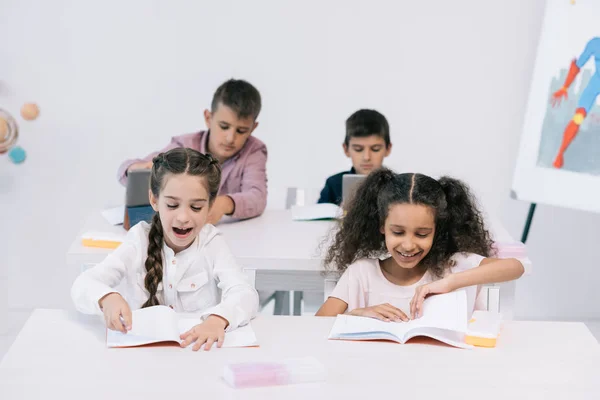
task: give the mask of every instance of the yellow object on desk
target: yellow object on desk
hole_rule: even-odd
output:
[[[111,249],[115,249],[120,246],[124,239],[124,234],[111,233],[107,232],[88,232],[83,234],[81,238],[83,246],[90,247],[102,248]]]
[[[471,320],[469,322],[467,333],[465,337],[465,341],[467,344],[479,347],[486,347],[491,348],[496,346],[497,341],[502,323],[502,314],[490,311],[480,311],[478,310],[473,313]]]

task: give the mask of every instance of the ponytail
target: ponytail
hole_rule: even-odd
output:
[[[375,253],[385,253],[385,241],[380,229],[387,215],[387,207],[382,210],[380,197],[385,195],[392,187],[392,183],[396,176],[392,171],[386,168],[382,168],[371,173],[358,188],[354,196],[349,202],[347,206],[348,211],[334,237],[333,243],[330,247],[325,258],[325,265],[329,265],[341,272],[359,258],[371,256]]]
[[[448,238],[447,249],[450,253],[463,252],[469,252],[478,254],[486,257],[490,255],[492,243],[491,237],[484,224],[484,220],[474,197],[467,186],[459,180],[448,177],[442,177],[439,181],[446,198],[446,219],[445,224],[447,231]]]

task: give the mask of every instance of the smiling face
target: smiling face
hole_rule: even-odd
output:
[[[206,223],[209,211],[209,194],[206,188],[206,178],[190,175],[186,173],[174,174],[168,173],[164,178],[164,184],[157,199],[151,192],[150,199],[153,209],[159,213],[165,242],[176,254],[190,246]]]
[[[392,256],[394,260],[400,267],[410,269],[416,267],[431,250],[435,233],[435,218],[433,208],[424,205],[403,203],[391,205],[383,227],[381,228],[382,232],[385,236],[385,241],[387,249]]]

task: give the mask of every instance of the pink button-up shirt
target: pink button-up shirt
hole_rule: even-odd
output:
[[[262,214],[266,206],[267,196],[267,179],[266,172],[267,150],[266,145],[257,138],[250,136],[241,150],[235,155],[222,164],[222,174],[219,195],[228,195],[235,202],[235,208],[232,218],[250,218]],[[120,167],[118,171],[118,179],[124,186],[127,181],[127,170],[133,163],[149,161],[158,154],[179,147],[191,148],[205,154],[207,150],[208,131],[201,131],[196,133],[172,137],[171,143],[159,152],[155,152],[142,159],[127,160]]]

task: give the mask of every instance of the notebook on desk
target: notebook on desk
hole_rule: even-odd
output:
[[[365,341],[374,340],[392,341],[403,344],[415,337],[428,337],[458,348],[487,347],[495,347],[502,320],[501,314],[487,311],[474,311],[471,321],[467,321],[468,309],[467,291],[463,290],[428,297],[423,304],[423,317],[405,322],[386,322],[371,318],[348,315],[338,315],[328,337],[334,340]]]
[[[125,205],[125,212],[123,225],[126,230],[142,221],[150,222],[155,212],[150,205],[149,192],[151,169],[143,169],[141,170],[135,170],[128,172],[128,177],[127,181]]]
[[[132,329],[125,334],[118,331],[107,330],[106,345],[111,348],[128,347],[135,347],[158,343],[181,343],[180,335],[201,323],[200,318],[182,317],[173,310],[166,306],[160,305],[132,311]],[[259,345],[252,326],[249,324],[227,332],[222,347],[255,347]]]
[[[454,292],[428,297],[423,304],[423,317],[405,322],[386,322],[371,318],[348,315],[338,315],[329,335],[329,339],[358,341],[365,340],[379,340],[392,341],[403,344],[414,337],[426,336],[453,346],[463,348],[472,347],[464,341],[468,326],[467,313],[467,296],[464,290]]]

